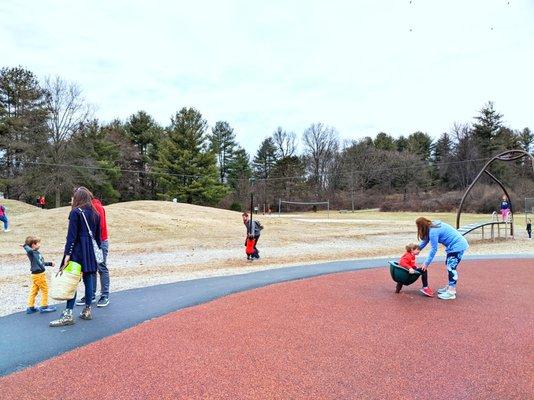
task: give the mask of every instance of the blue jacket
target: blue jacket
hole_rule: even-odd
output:
[[[97,264],[91,238],[82,215],[79,209],[73,209],[69,215],[69,223],[64,255],[70,255],[71,260],[81,264],[83,272],[97,272]],[[83,211],[93,235],[98,245],[101,246],[100,221],[99,214],[93,211],[90,207],[85,207]]]
[[[419,245],[422,251],[429,242],[431,246],[431,250],[424,263],[424,265],[429,266],[435,256],[438,249],[438,244],[443,244],[446,248],[445,250],[447,254],[458,252],[462,252],[468,249],[469,247],[467,240],[455,229],[450,225],[440,221],[432,221],[432,224],[437,226],[429,228],[429,236],[426,240],[422,240]]]

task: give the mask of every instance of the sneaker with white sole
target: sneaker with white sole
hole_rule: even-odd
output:
[[[85,296],[83,297],[75,302],[76,306],[81,306],[85,305]],[[92,302],[93,303],[97,300],[95,299],[97,298],[93,297]]]
[[[438,298],[445,300],[451,300],[456,299],[456,293],[447,290],[447,291],[438,294]]]
[[[101,296],[97,303],[97,307],[105,307],[109,304],[109,300],[108,296]]]
[[[437,290],[438,294],[444,293],[448,291],[448,285],[442,288],[440,288]]]

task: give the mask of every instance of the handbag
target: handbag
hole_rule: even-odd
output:
[[[66,267],[52,276],[50,287],[50,297],[57,300],[69,300],[73,298],[76,292],[77,287],[82,275],[81,270],[81,265],[73,261],[69,261]]]
[[[91,237],[93,249],[95,257],[97,263],[100,264],[104,262],[104,258],[102,250],[98,245],[96,241],[90,228],[84,213],[82,209],[81,208],[77,209],[81,212],[90,236]]]

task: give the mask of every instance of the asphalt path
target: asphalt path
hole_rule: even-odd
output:
[[[387,266],[388,259],[368,259],[364,260],[342,261],[273,269],[243,274],[199,279],[127,290],[112,294],[110,305],[105,308],[95,308],[93,321],[84,321],[77,318],[81,307],[75,309],[76,325],[60,328],[48,328],[48,322],[58,317],[62,307],[56,313],[27,315],[23,312],[13,314],[0,318],[0,377],[24,369],[35,364],[63,353],[122,331],[146,321],[175,311],[207,302],[231,294],[282,282],[314,277],[327,274],[373,268],[383,268]],[[503,259],[534,259],[534,254],[522,255],[482,256],[465,257],[466,260]],[[437,264],[444,259],[437,258],[433,268],[440,268]]]

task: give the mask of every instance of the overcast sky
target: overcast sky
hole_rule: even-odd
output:
[[[448,0],[254,1],[174,1],[94,0],[90,1],[2,0],[0,4],[0,66],[24,66],[39,76],[57,75],[80,84],[88,101],[97,107],[96,115],[100,120],[124,119],[138,110],[147,110],[160,124],[167,125],[171,115],[184,106],[196,107],[212,126],[219,120],[226,120],[234,127],[239,141],[251,154],[262,140],[279,125],[300,135],[313,121],[335,126],[343,139],[354,139],[384,131],[395,136],[421,130],[435,137],[448,130],[455,121],[467,123],[488,100],[492,100],[511,128],[534,127],[534,0]]]

